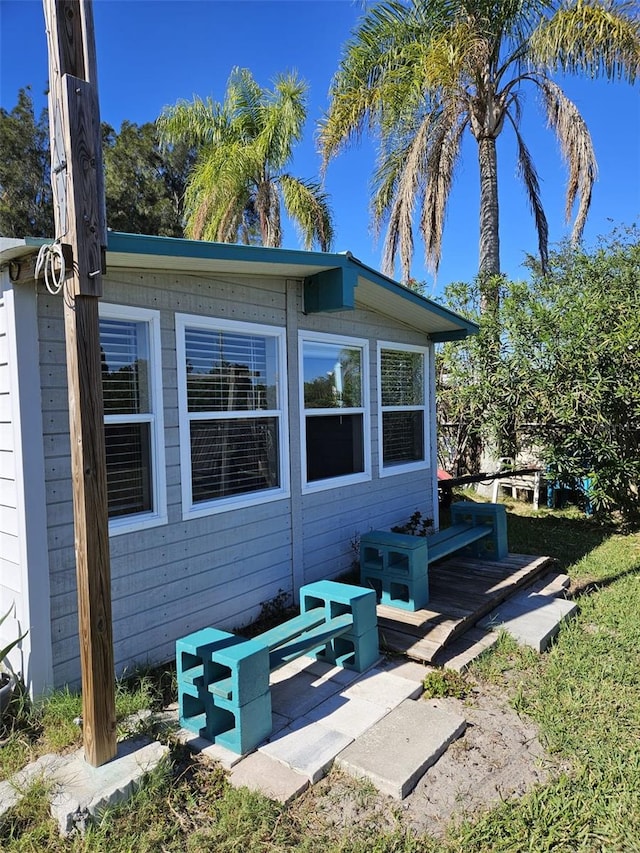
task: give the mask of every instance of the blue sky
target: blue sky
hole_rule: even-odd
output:
[[[267,85],[278,72],[296,69],[310,86],[306,137],[297,150],[292,171],[303,179],[317,176],[319,168],[314,126],[327,106],[327,92],[343,46],[362,11],[361,4],[345,0],[111,0],[94,0],[101,119],[118,129],[124,119],[139,123],[155,120],[164,105],[196,95],[222,100],[232,66],[248,67],[261,85]],[[640,103],[637,90],[627,84],[573,79],[558,81],[579,108],[592,134],[600,170],[584,240],[589,244],[616,225],[637,222],[640,214]],[[47,51],[41,0],[0,0],[0,105],[9,111],[15,106],[18,89],[30,84],[37,112],[46,104]],[[438,296],[449,281],[471,280],[478,268],[478,180],[475,143],[468,137],[448,209],[440,270],[436,282],[423,266],[422,246],[418,242],[412,272],[415,278],[427,281],[427,292]],[[376,243],[370,231],[369,181],[375,160],[374,146],[367,141],[332,161],[325,179],[336,221],[335,251],[350,251],[364,263],[380,268],[381,242]],[[512,135],[507,128],[498,141],[502,270],[515,279],[527,275],[521,264],[527,253],[535,253],[537,242],[529,206],[517,178]],[[538,169],[552,245],[570,234],[564,222],[564,193],[566,173],[553,133],[548,130],[533,88],[526,106],[523,131]],[[284,245],[293,249],[300,246],[294,228],[286,227]]]

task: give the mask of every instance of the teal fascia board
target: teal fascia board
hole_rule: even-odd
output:
[[[305,278],[304,283],[304,314],[348,310],[353,310],[355,306],[355,288],[357,284],[357,270],[341,267],[336,267]]]
[[[223,243],[177,238],[130,234],[121,232],[108,232],[108,251],[116,253],[124,253],[182,258],[207,259],[238,261],[249,261],[268,264],[285,263],[304,265],[325,265],[337,256],[326,253]]]
[[[478,334],[479,330],[478,324],[423,296],[405,287],[394,280],[365,264],[347,252],[350,262],[359,267],[366,273],[366,277],[380,286],[406,299],[422,309],[427,308],[432,313],[449,321],[453,321],[461,326],[460,330],[430,334],[431,339],[435,342],[463,339],[469,336]]]

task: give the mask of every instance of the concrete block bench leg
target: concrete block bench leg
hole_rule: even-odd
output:
[[[427,540],[423,537],[419,537],[382,531],[372,531],[361,536],[360,549],[360,580],[361,584],[374,590],[379,603],[411,611],[422,609],[427,605],[429,598]]]
[[[210,741],[224,746],[237,753],[243,754],[250,751],[271,733],[272,727],[269,681],[269,656],[267,647],[255,640],[245,640],[227,632],[208,627],[178,640],[176,646],[180,724]]]
[[[505,559],[508,555],[506,507],[501,504],[477,503],[464,501],[451,504],[451,526],[458,524],[484,525],[492,528],[491,534],[467,546],[462,552],[472,555],[480,559],[485,558],[497,560]]]
[[[352,615],[353,624],[350,630],[334,638],[322,648],[313,650],[317,659],[362,673],[379,659],[379,649],[375,592],[371,590],[331,581],[320,581],[300,587],[300,609],[302,614],[322,606],[325,610],[327,621],[346,614]]]

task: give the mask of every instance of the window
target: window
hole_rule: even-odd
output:
[[[358,482],[370,478],[369,427],[367,396],[368,345],[366,341],[316,334],[306,332],[300,334],[300,353],[302,384],[301,397],[303,448],[303,473],[306,490],[329,488],[351,482]]]
[[[191,517],[288,496],[288,438],[286,428],[286,385],[284,329],[181,315],[176,315],[181,448],[184,514]]]
[[[99,309],[99,321],[104,409],[108,509],[110,534],[166,522],[166,507],[161,382],[159,312],[105,304],[101,303]]]
[[[397,473],[413,468],[424,468],[428,466],[428,457],[426,393],[426,350],[422,348],[381,343],[378,362],[379,372],[381,439],[381,475]]]

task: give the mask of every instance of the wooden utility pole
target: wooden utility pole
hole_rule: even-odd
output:
[[[106,233],[100,128],[92,6],[90,0],[43,0],[49,47],[49,105],[53,192],[54,196],[56,239],[70,248],[74,263],[63,289],[68,385],[79,627],[83,696],[83,736],[85,760],[96,768],[116,756],[115,700],[104,427],[98,313],[98,299],[102,294],[103,260],[106,248]]]

